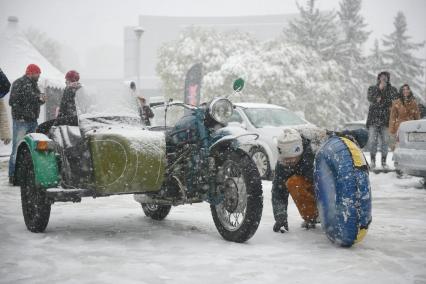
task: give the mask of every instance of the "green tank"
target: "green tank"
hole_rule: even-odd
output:
[[[93,175],[97,194],[101,195],[105,195],[127,193],[133,193],[154,192],[159,191],[163,182],[166,162],[166,147],[164,133],[142,130],[109,129],[101,132],[93,132],[88,135],[93,167]]]

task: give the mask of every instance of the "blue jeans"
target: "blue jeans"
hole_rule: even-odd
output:
[[[35,132],[36,127],[38,126],[37,122],[27,122],[13,119],[13,134],[12,151],[9,162],[9,176],[14,176],[14,173],[16,161],[16,153],[19,142],[23,139],[26,134]]]
[[[388,128],[383,126],[370,126],[369,129],[369,141],[368,143],[371,156],[371,157],[375,157],[375,156],[377,152],[378,140],[380,136],[381,144],[381,151],[382,157],[386,157],[388,153],[388,149],[389,137]]]

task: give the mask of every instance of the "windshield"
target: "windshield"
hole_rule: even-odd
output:
[[[160,105],[160,106],[153,107],[152,110],[154,114],[154,116],[151,122],[151,126],[158,127],[163,127],[167,124],[167,127],[171,127],[175,126],[178,121],[185,115],[185,110],[184,106],[180,105],[172,105],[168,106],[167,111],[167,122],[165,125],[165,109],[164,105]]]
[[[89,87],[85,86],[76,91],[76,101],[77,111],[79,118],[96,117],[119,116],[138,116],[138,108],[139,104],[137,99],[124,84],[122,85],[118,84],[117,86],[112,85],[101,87]]]
[[[77,113],[79,121],[79,125],[84,128],[94,126],[124,124],[138,125],[141,126],[141,120],[139,114],[139,106],[137,98],[133,95],[125,84],[117,83],[94,87],[92,86],[85,86],[77,90],[75,99],[76,103]]]
[[[256,128],[271,127],[291,126],[305,124],[308,123],[297,116],[297,115],[290,111],[285,109],[263,108],[245,108],[244,111],[250,121]]]

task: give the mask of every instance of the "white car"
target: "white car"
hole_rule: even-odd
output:
[[[393,155],[395,168],[410,175],[422,177],[426,179],[426,119],[422,119],[420,120],[414,120],[401,123],[398,130],[397,144]]]
[[[259,135],[256,145],[246,149],[256,164],[262,179],[270,179],[273,175],[273,171],[278,157],[276,137],[281,133],[283,128],[291,127],[296,128],[317,128],[316,126],[301,118],[293,112],[283,107],[270,104],[248,103],[234,103],[235,107],[233,114],[228,124],[231,126],[239,126],[251,133],[255,133]]]

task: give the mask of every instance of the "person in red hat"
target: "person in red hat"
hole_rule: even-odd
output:
[[[15,184],[14,174],[15,168],[17,143],[28,133],[35,132],[36,127],[38,126],[37,122],[40,112],[40,106],[45,103],[46,97],[41,92],[37,83],[41,73],[40,67],[35,64],[29,64],[27,67],[24,75],[13,82],[10,94],[9,105],[11,106],[13,122],[12,151],[9,162],[9,183]]]
[[[75,100],[76,92],[82,86],[79,82],[80,76],[78,72],[74,70],[70,70],[65,74],[66,86],[61,101],[58,115],[56,125],[65,125],[78,126],[77,112]]]

